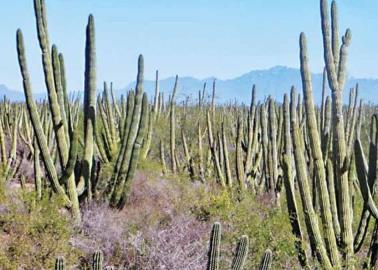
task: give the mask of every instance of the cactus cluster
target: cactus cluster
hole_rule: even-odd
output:
[[[44,0],[34,0],[34,7],[39,43],[41,50],[44,75],[48,98],[48,102],[36,103],[32,94],[32,90],[25,53],[25,48],[22,31],[17,30],[17,49],[19,64],[23,82],[26,103],[26,107],[22,107],[7,117],[6,125],[13,130],[12,148],[9,154],[5,151],[5,138],[2,128],[4,124],[0,124],[0,138],[2,161],[6,178],[12,177],[17,170],[16,152],[18,132],[34,157],[35,184],[38,197],[42,197],[43,189],[40,159],[43,163],[46,178],[49,182],[48,186],[66,202],[66,206],[70,208],[75,220],[79,223],[81,218],[80,209],[80,201],[89,203],[94,197],[102,195],[110,200],[111,205],[120,208],[124,207],[131,182],[135,174],[146,131],[147,116],[149,112],[147,96],[143,92],[143,57],[139,56],[137,84],[135,94],[132,90],[128,95],[127,107],[120,109],[111,89],[112,102],[110,100],[108,90],[105,83],[103,98],[96,98],[96,66],[95,25],[93,15],[89,16],[86,30],[85,63],[83,117],[84,122],[80,123],[80,112],[81,106],[79,97],[73,100],[68,97],[63,54],[58,52],[57,46],[53,45],[50,50],[47,22],[46,5]],[[105,191],[99,191],[97,187],[102,164],[116,161],[113,175],[106,185]],[[19,133],[17,123],[22,120],[24,126]],[[78,130],[82,125],[84,133],[82,138],[78,135]],[[97,111],[99,112],[101,121],[98,120]]]

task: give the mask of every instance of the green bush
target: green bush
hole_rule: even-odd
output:
[[[290,232],[291,228],[287,215],[284,211],[270,205],[266,205],[257,198],[246,193],[241,201],[236,200],[231,192],[225,191],[211,192],[204,193],[202,198],[194,203],[192,210],[193,214],[200,220],[220,221],[225,229],[222,234],[223,260],[229,260],[235,252],[236,244],[241,235],[245,234],[249,236],[250,242],[250,249],[246,269],[252,268],[258,266],[262,255],[267,248],[272,249],[274,258],[273,263],[273,269],[281,269],[288,265],[297,265],[296,253],[294,245],[294,238]],[[223,261],[223,264],[228,265],[230,262]]]
[[[64,256],[68,265],[78,262],[78,252],[71,247],[70,243],[70,239],[73,229],[70,225],[68,217],[62,207],[62,202],[56,198],[50,198],[44,197],[41,202],[35,203],[35,198],[33,193],[20,195],[19,197],[10,199],[4,204],[4,212],[0,216],[0,237],[2,244],[0,247],[0,269],[52,269],[55,261],[55,257]]]

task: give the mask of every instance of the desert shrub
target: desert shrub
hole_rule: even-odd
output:
[[[249,256],[247,262],[247,269],[255,267],[259,265],[261,257],[267,247],[273,251],[274,260],[273,269],[284,269],[289,264],[292,268],[296,263],[296,253],[294,245],[294,239],[290,232],[290,225],[286,213],[278,208],[273,206],[270,198],[257,198],[246,193],[241,201],[237,200],[231,192],[218,190],[210,193],[205,193],[201,200],[196,201],[192,208],[193,214],[200,220],[220,221],[223,225],[222,240],[222,263],[225,268],[229,267],[232,257],[235,252],[236,244],[241,235],[245,234],[249,236],[250,242]]]
[[[62,207],[62,202],[57,198],[47,198],[47,196],[37,203],[33,193],[10,197],[2,206],[0,218],[0,240],[2,244],[0,247],[0,269],[52,269],[56,257],[61,256],[65,257],[68,265],[72,265],[77,262],[78,255],[78,251],[72,248],[70,244],[70,238],[74,230],[70,225],[69,218]]]
[[[194,193],[188,190],[195,190],[187,182],[183,183],[178,179],[163,179],[154,173],[147,170],[138,174],[133,184],[126,208],[122,211],[109,208],[105,203],[97,202],[83,209],[83,222],[80,234],[74,235],[71,240],[74,247],[82,251],[84,255],[81,260],[82,267],[90,263],[91,255],[95,250],[100,249],[105,253],[105,264],[126,267],[130,269],[204,269],[206,265],[207,243],[210,228],[210,224],[198,220],[195,216],[190,214],[188,205]]]

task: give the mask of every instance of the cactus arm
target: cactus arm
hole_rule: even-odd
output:
[[[52,59],[53,71],[55,87],[57,95],[58,102],[60,107],[61,121],[63,125],[65,131],[66,139],[66,144],[69,145],[69,133],[67,120],[65,108],[65,101],[62,83],[61,67],[59,58],[58,54],[58,50],[56,46],[54,44],[52,47]]]
[[[363,169],[364,168],[364,164],[362,162],[363,159],[362,156],[363,151],[361,142],[357,139],[355,142],[355,147],[356,163],[357,173],[360,185],[362,196],[370,212],[373,216],[374,218],[378,219],[378,209],[373,199],[368,182],[366,174]]]
[[[177,173],[177,164],[175,156],[176,156],[176,150],[175,145],[176,147],[175,128],[176,124],[175,111],[175,96],[177,89],[178,77],[176,74],[176,77],[170,104],[170,144],[171,164],[171,168],[173,173]]]
[[[310,241],[311,245],[315,248],[319,260],[324,269],[334,269],[329,258],[324,244],[322,238],[318,223],[317,216],[313,207],[308,178],[307,166],[303,155],[304,149],[303,143],[303,139],[301,135],[298,123],[296,117],[295,98],[296,94],[294,89],[292,89],[291,98],[291,114],[292,137],[294,149],[294,155],[296,168],[296,172],[304,211],[305,220]]]
[[[144,70],[144,60],[142,55],[140,55],[138,61],[138,70],[136,88],[135,103],[132,115],[129,129],[128,136],[122,139],[126,140],[125,149],[122,156],[118,172],[113,173],[115,176],[113,182],[115,185],[112,196],[111,201],[112,205],[116,206],[119,202],[125,182],[130,163],[133,148],[139,127],[142,107],[143,90]]]
[[[340,262],[333,225],[331,209],[326,177],[325,167],[322,154],[319,133],[317,128],[315,110],[313,98],[311,76],[308,62],[307,45],[305,34],[303,32],[300,37],[300,52],[301,72],[303,91],[303,95],[305,104],[307,125],[310,142],[312,157],[315,162],[317,182],[319,189],[321,212],[321,216],[323,224],[326,245],[330,256],[331,262],[335,268],[340,269]]]
[[[81,171],[81,176],[79,182],[84,182],[86,187],[88,201],[90,201],[92,197],[91,190],[91,173],[94,150],[95,127],[96,107],[96,60],[95,37],[95,32],[94,17],[90,14],[88,21],[86,32],[85,64],[85,73],[84,96],[84,154]]]
[[[226,186],[223,173],[221,169],[218,156],[216,152],[215,144],[213,135],[211,118],[210,116],[210,112],[207,112],[207,126],[208,134],[209,148],[214,161],[214,166],[216,169],[219,180],[220,183],[222,187],[225,187]]]
[[[307,264],[307,258],[304,246],[303,239],[302,231],[300,223],[298,216],[298,209],[295,195],[294,178],[292,171],[293,170],[292,155],[292,145],[290,133],[290,114],[289,103],[287,93],[284,96],[283,112],[284,122],[283,130],[284,134],[284,149],[283,164],[284,184],[285,186],[287,206],[289,214],[289,218],[293,233],[297,239],[295,244],[298,254],[298,258],[301,265],[304,268]]]
[[[222,145],[224,161],[224,166],[226,174],[226,182],[229,187],[232,187],[233,184],[232,173],[230,165],[228,147],[227,138],[225,128],[225,123],[223,120],[222,125]]]
[[[131,183],[135,175],[139,159],[140,152],[145,136],[147,124],[147,117],[149,113],[148,110],[148,102],[147,95],[148,94],[144,93],[142,103],[142,107],[140,119],[137,135],[132,151],[130,163],[122,193],[118,207],[120,210],[124,207],[130,191]]]
[[[237,122],[237,127],[236,146],[236,163],[237,181],[238,179],[240,189],[243,190],[245,189],[244,174],[243,154],[242,145],[243,130],[242,121],[243,121],[239,115]]]
[[[37,28],[39,43],[41,49],[44,74],[46,87],[48,91],[48,96],[49,102],[53,123],[58,149],[59,159],[61,167],[64,167],[68,157],[68,149],[66,139],[65,131],[62,122],[61,113],[56,90],[55,86],[52,62],[51,57],[49,46],[45,2],[44,0],[34,0],[35,14],[36,18]]]
[[[47,177],[51,183],[53,190],[63,197],[68,205],[70,203],[68,198],[65,193],[63,188],[59,184],[57,173],[47,145],[47,141],[44,133],[42,127],[39,116],[37,107],[33,98],[29,75],[26,62],[24,46],[23,37],[21,30],[17,30],[17,46],[18,58],[21,72],[23,80],[23,86],[27,105],[30,117],[38,144],[41,151],[42,159],[45,166]]]
[[[35,185],[35,189],[37,197],[37,199],[41,199],[42,197],[42,183],[41,176],[42,174],[40,164],[40,152],[38,144],[36,139],[33,140],[34,154],[33,156],[34,160],[34,171]]]

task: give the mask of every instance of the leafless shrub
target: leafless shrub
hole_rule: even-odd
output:
[[[83,261],[89,261],[92,253],[100,248],[104,253],[106,264],[131,269],[204,269],[206,264],[207,244],[210,225],[199,221],[189,214],[183,213],[179,214],[175,206],[175,201],[180,199],[181,195],[179,190],[167,180],[156,180],[150,181],[144,176],[139,174],[136,178],[132,188],[127,207],[122,211],[112,209],[104,203],[94,203],[83,210],[83,222],[80,234],[74,236],[71,241],[73,246],[83,251],[86,256]]]

